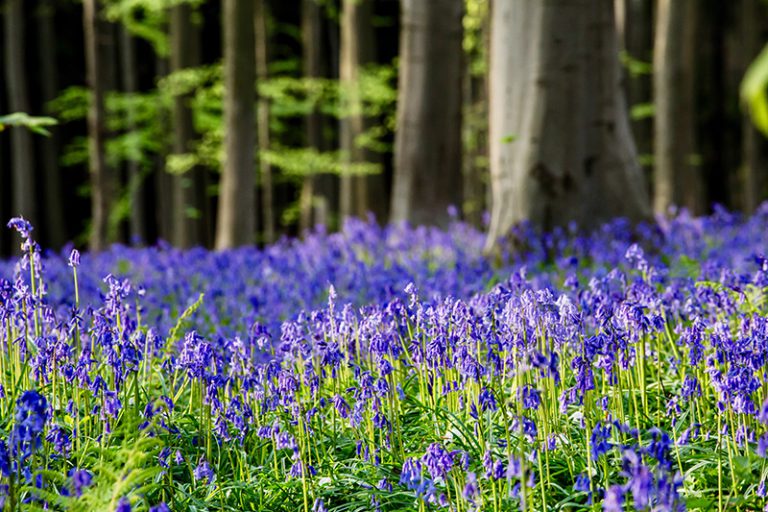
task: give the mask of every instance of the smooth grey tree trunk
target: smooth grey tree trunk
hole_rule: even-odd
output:
[[[657,6],[657,20],[654,47],[654,96],[655,102],[654,149],[654,210],[656,214],[666,214],[670,206],[686,207],[694,214],[704,213],[705,203],[701,170],[695,157],[695,63],[694,49],[696,44],[695,33],[696,0],[659,0]]]
[[[746,110],[743,115],[742,127],[741,162],[742,167],[741,194],[742,207],[746,213],[752,213],[766,197],[767,178],[766,143],[764,136],[756,129]],[[764,42],[761,36],[761,32],[765,25],[766,14],[764,5],[757,0],[742,0],[739,9],[739,23],[741,66],[744,71],[761,50]]]
[[[27,76],[25,68],[25,25],[23,9],[23,0],[6,0],[4,16],[5,52],[5,76],[8,99],[8,106],[11,112],[19,112],[30,113]],[[32,136],[29,130],[21,127],[11,128],[12,198],[11,204],[14,216],[22,215],[36,226],[38,221],[35,197],[35,169]]]
[[[255,67],[254,12],[253,0],[223,0],[224,66],[225,101],[224,108],[225,138],[225,160],[220,183],[216,237],[215,247],[220,250],[254,243],[256,219],[255,171]]]
[[[144,178],[139,161],[129,159],[126,164],[128,194],[130,207],[129,218],[129,240],[131,244],[141,244],[146,243],[145,212],[145,206],[143,196],[143,182]],[[125,25],[121,24],[119,28],[119,42],[122,89],[125,93],[132,94],[138,92],[138,81],[135,52],[135,42]],[[129,107],[127,114],[127,127],[129,132],[136,130],[135,111]]]
[[[111,199],[112,195],[113,177],[105,159],[105,109],[104,104],[106,88],[104,84],[107,78],[103,70],[104,58],[104,22],[101,18],[101,6],[99,0],[84,0],[83,7],[84,34],[87,82],[91,92],[91,101],[88,113],[89,165],[91,180],[91,228],[89,246],[92,251],[99,251],[105,248],[109,241],[109,219],[112,203]]]
[[[317,0],[302,0],[301,7],[301,26],[303,57],[303,77],[308,78],[320,78],[322,74],[322,47],[321,43],[322,31],[322,18],[321,7]],[[303,232],[312,227],[315,196],[315,187],[318,180],[316,169],[307,169],[308,173],[303,179],[300,195],[300,210],[299,229]],[[306,146],[321,151],[323,147],[322,119],[320,113],[315,109],[307,115],[305,122]]]
[[[459,0],[402,0],[402,18],[396,135],[395,142],[395,171],[390,215],[393,222],[408,221],[415,224],[446,225],[450,219],[447,209],[451,205],[460,206],[461,194],[461,145],[462,69],[463,2]]]
[[[172,176],[166,172],[154,172],[154,178],[155,196],[152,203],[154,207],[154,216],[158,239],[171,242],[173,235],[173,201],[168,199],[173,197],[173,189]],[[168,58],[155,54],[155,76],[159,79],[168,76],[170,68]],[[162,145],[155,157],[154,164],[154,169],[164,169],[171,148],[163,141]],[[170,133],[172,128],[169,116],[161,111],[161,118],[157,121],[162,126],[166,133]]]
[[[648,196],[637,161],[621,85],[613,0],[530,1],[526,0],[502,0],[492,4],[490,58],[490,127],[489,144],[491,179],[493,194],[492,214],[486,250],[491,250],[500,237],[507,235],[514,224],[527,220],[546,229],[574,221],[587,228],[617,215],[639,220],[650,215]]]
[[[66,241],[66,232],[64,220],[64,209],[62,197],[61,176],[61,169],[58,163],[60,142],[58,127],[52,127],[50,137],[39,138],[40,152],[43,174],[45,205],[44,204],[45,222],[44,231],[47,235],[47,245],[52,248],[61,248]],[[40,3],[36,12],[39,30],[39,41],[38,52],[40,61],[41,91],[44,106],[58,95],[59,77],[57,66],[56,51],[55,5],[52,0],[48,0]]]
[[[173,176],[173,245],[186,248],[206,244],[206,231],[205,222],[208,217],[206,195],[206,178],[204,169],[196,166],[182,174]],[[170,38],[171,46],[170,63],[172,73],[200,65],[200,51],[199,32],[192,20],[192,6],[188,4],[179,4],[171,9],[170,18]],[[174,96],[172,113],[173,125],[173,152],[178,155],[195,151],[193,145],[196,138],[191,102],[193,98],[193,93]]]
[[[256,0],[254,6],[256,74],[257,84],[268,79],[268,66],[269,58],[267,12],[266,0]],[[268,244],[275,241],[275,218],[273,194],[272,173],[271,165],[263,158],[259,157],[259,172],[261,179],[262,216],[264,233],[264,242]],[[257,103],[257,134],[259,152],[268,150],[270,146],[270,106],[268,100],[259,95]]]
[[[351,171],[352,164],[371,162],[376,158],[372,153],[359,145],[357,140],[367,130],[369,123],[363,113],[360,83],[363,68],[374,61],[373,2],[369,0],[342,0],[340,51],[340,81],[343,92],[343,109],[347,114],[340,119],[340,145],[343,161],[341,181],[341,213],[343,217],[353,215],[363,217],[370,211],[380,220],[385,220],[388,208],[385,183],[382,174],[355,176]]]

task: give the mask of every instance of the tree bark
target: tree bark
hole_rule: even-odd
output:
[[[225,160],[220,183],[216,240],[216,249],[223,249],[252,244],[254,240],[256,209],[254,156],[255,152],[255,68],[254,11],[253,0],[223,0],[224,14],[224,65],[225,97],[224,112],[225,134]]]
[[[742,114],[742,131],[741,158],[742,174],[741,187],[742,195],[741,200],[743,209],[747,213],[752,213],[766,197],[766,143],[764,137],[755,127],[747,111]],[[742,58],[741,66],[744,71],[762,49],[761,29],[765,26],[765,7],[757,0],[742,0],[739,13],[740,25],[739,30],[741,46],[739,54]]]
[[[65,219],[60,174],[61,170],[58,163],[60,142],[58,127],[52,127],[50,136],[39,139],[43,173],[45,203],[44,207],[45,219],[44,231],[47,239],[46,245],[52,248],[61,248],[66,241],[67,235],[64,220]],[[55,7],[54,2],[49,0],[40,3],[37,12],[40,45],[38,46],[40,63],[42,101],[45,109],[46,104],[57,96],[59,85],[59,76],[57,67],[56,50]]]
[[[391,208],[391,221],[396,222],[408,221],[412,223],[445,225],[451,220],[447,210],[450,205],[460,206],[461,194],[461,119],[463,4],[462,0],[438,0],[427,2],[420,0],[402,0],[401,50],[398,95],[397,128],[395,142],[395,172]]]
[[[374,41],[372,27],[373,4],[371,0],[343,0],[341,20],[340,65],[340,82],[343,93],[342,109],[348,113],[340,119],[340,146],[343,157],[343,173],[341,177],[341,216],[355,215],[363,217],[370,211],[380,220],[385,220],[387,212],[386,189],[382,175],[355,176],[350,173],[351,164],[370,162],[375,158],[371,152],[359,146],[357,139],[368,129],[369,123],[363,113],[360,84],[362,70],[364,66],[374,61]]]
[[[23,9],[23,0],[6,0],[4,17],[5,51],[5,76],[7,84],[8,106],[11,112],[19,112],[30,113],[27,76],[25,68],[25,23]],[[16,127],[11,130],[12,184],[12,207],[14,216],[22,215],[34,225],[37,225],[37,207],[35,199],[35,165],[34,161],[32,135],[26,128]]]
[[[266,0],[256,0],[254,6],[256,76],[257,84],[268,78],[268,70],[269,54],[267,20],[268,14]],[[273,194],[272,171],[271,166],[264,158],[258,157],[261,182],[262,215],[264,234],[264,242],[269,244],[275,241],[275,219]],[[257,105],[257,145],[260,152],[268,150],[270,146],[270,105],[267,99],[258,96]]]
[[[590,227],[618,215],[640,220],[650,214],[648,198],[637,161],[621,86],[613,0],[536,1],[510,0],[495,2],[492,7],[490,57],[490,164],[493,195],[492,215],[486,250],[492,249],[498,239],[507,234],[514,224],[527,220],[545,229],[575,221],[582,227]]]
[[[666,214],[671,205],[686,207],[694,214],[704,213],[705,203],[701,172],[696,159],[694,104],[695,70],[694,65],[696,0],[659,0],[654,53],[654,95],[655,99],[654,160],[654,210],[656,214]]]
[[[101,18],[101,6],[99,0],[84,0],[83,4],[86,66],[87,83],[91,91],[91,101],[88,113],[89,159],[89,168],[91,179],[91,228],[89,245],[92,251],[99,251],[105,248],[109,241],[109,217],[112,205],[111,201],[113,181],[112,171],[107,165],[105,155],[105,115],[104,100],[106,89],[104,83],[106,78],[102,68],[105,57],[103,45],[104,22]]]
[[[205,244],[207,231],[204,224],[208,216],[206,196],[206,178],[204,169],[196,166],[182,174],[173,176],[173,244],[179,247],[187,248]],[[170,24],[170,34],[171,46],[170,63],[172,73],[200,65],[200,55],[199,32],[192,20],[192,6],[188,4],[179,4],[171,9]],[[196,136],[193,119],[193,112],[190,103],[193,98],[193,92],[182,95],[175,95],[173,105],[173,152],[177,154],[189,153],[194,150],[193,146]]]
[[[126,163],[128,193],[130,206],[129,221],[129,240],[131,244],[142,244],[146,242],[145,215],[145,206],[143,196],[143,176],[140,163],[130,158]],[[125,93],[132,94],[138,92],[138,80],[135,55],[135,42],[125,25],[121,24],[119,28],[120,47],[120,61],[122,84],[122,89]],[[136,129],[135,116],[133,109],[129,109],[127,113],[127,128],[130,133]]]
[[[322,74],[322,47],[321,42],[322,20],[321,7],[317,0],[302,0],[301,7],[301,26],[303,57],[303,77],[308,78],[320,78]],[[299,227],[302,232],[312,227],[315,196],[315,184],[319,180],[315,169],[307,169],[308,173],[303,180],[300,195],[300,218]],[[322,119],[320,113],[314,109],[305,119],[306,145],[311,148],[322,150],[323,146]]]

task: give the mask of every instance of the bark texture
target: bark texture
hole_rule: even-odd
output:
[[[91,92],[91,101],[88,113],[89,167],[91,179],[91,193],[92,221],[89,244],[92,251],[104,250],[109,241],[109,217],[112,205],[113,173],[106,163],[105,152],[105,142],[106,138],[104,98],[106,89],[105,83],[109,78],[103,70],[105,61],[105,43],[109,38],[104,36],[106,29],[105,22],[102,18],[101,4],[100,0],[84,0],[83,7],[84,34],[87,82]]]
[[[6,0],[4,16],[5,54],[5,76],[8,99],[8,107],[11,112],[30,113],[27,76],[24,64],[25,60],[25,24],[23,8],[23,0]],[[32,136],[28,129],[17,127],[10,130],[11,143],[12,189],[11,207],[13,216],[21,215],[37,226],[37,206],[35,200],[35,169]]]
[[[254,11],[253,0],[224,0],[224,78],[226,91],[224,110],[225,136],[225,160],[220,183],[216,240],[216,249],[224,249],[254,243],[256,219],[255,174],[255,68]]]
[[[371,0],[344,0],[342,5],[340,51],[340,80],[343,93],[343,109],[347,115],[340,118],[340,147],[343,157],[343,173],[341,177],[341,211],[342,217],[353,215],[364,216],[370,211],[380,220],[386,219],[387,208],[385,183],[381,174],[362,176],[356,176],[351,173],[352,164],[370,162],[375,158],[369,151],[359,145],[358,139],[366,130],[369,124],[363,113],[360,81],[364,66],[374,61],[374,33],[372,29],[373,4]]]
[[[395,171],[391,207],[391,220],[395,222],[408,221],[412,223],[444,225],[450,220],[447,209],[450,205],[461,206],[461,142],[463,1],[459,0],[402,0],[400,67],[398,90],[397,125],[395,144]]]
[[[204,222],[207,217],[206,184],[205,170],[196,166],[181,174],[173,176],[173,236],[172,241],[176,246],[186,248],[205,244],[207,230]],[[199,33],[192,20],[192,6],[188,4],[180,4],[172,8],[170,19],[170,36],[171,46],[170,63],[172,73],[200,65],[200,54]],[[194,149],[193,145],[196,138],[191,103],[194,93],[175,95],[173,105],[173,153],[178,154],[191,153]]]
[[[268,79],[268,64],[269,60],[267,11],[266,0],[256,0],[254,6],[256,76],[257,82]],[[268,244],[275,240],[275,222],[273,192],[272,171],[270,164],[263,158],[259,157],[259,174],[261,178],[262,204],[262,215],[264,238],[264,242]],[[259,151],[267,151],[270,146],[270,131],[269,127],[270,111],[269,101],[259,96],[257,102],[257,135]]]
[[[530,1],[526,0],[502,0],[492,4],[490,56],[490,120],[489,150],[493,201],[491,222],[486,249],[490,250],[499,238],[507,234],[513,225],[526,220],[546,229],[574,221],[587,228],[618,215],[640,220],[650,214],[648,197],[637,161],[621,86],[613,0]]]
[[[687,207],[693,214],[702,214],[706,207],[700,166],[696,157],[695,130],[695,35],[696,0],[658,0],[657,22],[654,46],[654,97],[655,101],[654,152],[654,211],[658,214],[666,214],[671,206]]]

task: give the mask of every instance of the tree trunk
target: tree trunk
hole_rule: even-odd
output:
[[[348,114],[340,119],[340,146],[343,156],[344,172],[341,177],[342,216],[356,215],[363,217],[370,211],[380,220],[385,220],[387,212],[386,190],[382,174],[356,177],[350,173],[351,164],[371,162],[373,158],[371,152],[359,146],[357,140],[365,131],[369,124],[363,115],[360,86],[362,68],[374,61],[374,35],[371,29],[373,5],[371,0],[343,0],[341,23],[340,62],[340,81],[343,92],[343,110]]]
[[[206,183],[204,169],[196,166],[182,174],[173,176],[173,244],[179,247],[187,248],[204,244],[206,240],[205,222],[207,218]],[[170,39],[171,45],[170,64],[172,73],[200,65],[199,31],[192,21],[192,6],[188,4],[179,4],[171,9],[170,24]],[[194,151],[193,144],[196,137],[191,104],[193,93],[175,96],[173,104],[173,152],[178,155]]]
[[[637,161],[621,86],[616,33],[612,0],[575,0],[571,2],[511,0],[493,3],[491,19],[490,71],[490,163],[493,198],[491,225],[487,241],[487,251],[516,223],[527,220],[545,229],[575,221],[583,227],[590,227],[618,215],[640,220],[650,214],[647,194]]]
[[[224,14],[224,74],[225,96],[224,112],[225,144],[225,160],[220,183],[216,240],[216,249],[223,249],[250,244],[254,242],[256,209],[254,156],[255,152],[255,54],[254,31],[254,8],[252,0],[223,0]]]
[[[168,173],[161,170],[165,168],[170,148],[163,140],[162,145],[155,158],[154,168],[160,170],[154,173],[154,195],[153,199],[154,211],[154,226],[157,230],[156,235],[157,239],[168,241],[173,239],[173,201],[167,199],[173,197],[173,189],[172,176]],[[155,76],[157,80],[167,76],[169,72],[169,63],[167,58],[155,54]],[[157,121],[163,128],[163,133],[170,133],[172,128],[169,116],[161,111],[161,118]]]
[[[256,0],[254,6],[256,73],[256,79],[258,84],[268,78],[268,66],[269,58],[267,22],[267,9],[266,0]],[[265,159],[258,157],[261,178],[262,204],[262,216],[264,232],[264,242],[269,244],[275,241],[275,222],[271,165]],[[270,106],[268,100],[259,96],[257,102],[257,145],[260,152],[268,150],[270,146]]]
[[[145,206],[143,198],[143,176],[139,162],[130,158],[127,162],[127,180],[130,209],[129,218],[129,239],[131,244],[144,244],[147,240],[145,226]],[[135,56],[134,40],[125,25],[121,24],[119,28],[120,47],[120,60],[122,84],[122,89],[125,93],[132,94],[138,92],[138,81]],[[136,128],[134,109],[129,109],[127,113],[127,123],[128,131],[133,132]]]
[[[390,218],[394,222],[408,221],[415,224],[431,224],[444,225],[449,222],[448,207],[452,205],[460,206],[461,194],[461,155],[462,28],[463,0],[438,0],[427,2],[420,0],[402,0],[402,16],[400,69],[398,89],[397,126],[395,142],[395,171]]]
[[[318,78],[322,76],[322,49],[321,40],[322,20],[321,7],[317,0],[302,0],[301,25],[303,56],[303,77],[308,78]],[[315,186],[317,178],[315,169],[307,169],[308,174],[304,177],[300,194],[300,232],[311,228],[315,196]],[[314,110],[305,118],[306,143],[308,147],[321,151],[323,147],[322,118],[318,110]]]
[[[84,0],[84,26],[87,82],[91,92],[91,101],[88,113],[89,159],[89,167],[91,179],[91,189],[92,221],[89,246],[92,251],[99,251],[105,248],[109,241],[109,219],[112,203],[112,171],[108,168],[105,157],[105,121],[104,98],[106,90],[104,86],[105,77],[102,68],[104,56],[103,42],[104,22],[101,18],[100,0]]]
[[[53,248],[61,248],[66,241],[67,235],[64,220],[64,209],[60,174],[61,170],[58,164],[60,142],[58,127],[52,127],[50,137],[39,138],[43,172],[45,204],[44,208],[45,220],[46,246]],[[43,1],[38,7],[37,13],[40,43],[38,47],[40,63],[42,101],[45,108],[48,102],[54,99],[58,95],[59,81],[56,54],[56,35],[54,14],[55,8],[53,1]]]
[[[653,33],[653,0],[615,0],[619,46],[630,59],[644,63],[652,62],[654,38]],[[627,102],[630,109],[635,106],[648,104],[652,103],[652,73],[639,72],[633,73],[631,69],[625,68],[623,72]],[[652,116],[635,119],[631,119],[631,128],[639,155],[650,156],[653,150],[653,123]]]
[[[656,214],[666,214],[671,205],[685,207],[695,214],[703,214],[705,203],[701,172],[696,159],[694,104],[695,71],[694,66],[696,0],[659,0],[654,55],[654,86],[655,106],[654,153],[654,210]]]
[[[747,213],[752,213],[766,197],[766,143],[764,137],[754,126],[748,112],[742,113],[742,135],[741,154],[742,177],[741,184],[742,196],[741,200],[743,209]],[[765,7],[757,0],[742,0],[739,13],[740,25],[738,32],[740,36],[741,47],[739,53],[742,58],[742,70],[746,70],[749,65],[757,56],[762,48],[763,40],[761,36],[761,30],[765,24]]]
[[[25,67],[25,26],[23,8],[23,0],[6,0],[4,17],[5,51],[5,75],[7,83],[8,105],[11,112],[19,112],[30,113],[27,78]],[[12,187],[12,207],[14,216],[21,215],[37,226],[37,207],[35,199],[35,170],[32,136],[27,128],[18,127],[11,129]]]

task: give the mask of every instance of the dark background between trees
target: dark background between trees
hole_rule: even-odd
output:
[[[447,205],[457,205],[459,216],[490,231],[489,243],[525,218],[545,228],[575,220],[585,227],[616,214],[641,219],[679,204],[700,215],[717,203],[749,213],[766,197],[766,144],[739,103],[739,87],[746,69],[763,47],[768,26],[768,7],[760,0],[575,0],[568,2],[509,0],[2,0],[3,79],[0,83],[0,113],[21,112],[58,119],[47,138],[16,127],[0,132],[0,219],[22,214],[36,225],[36,237],[44,247],[57,248],[69,241],[97,250],[112,242],[151,244],[161,238],[179,246],[229,247],[251,243],[266,243],[322,223],[335,230],[344,217],[374,214],[377,219],[443,225],[449,221]],[[0,230],[0,254],[9,254],[15,245],[8,230]]]

